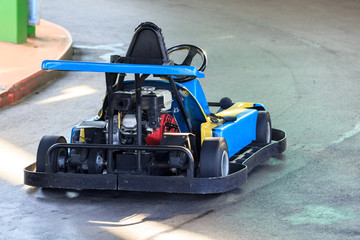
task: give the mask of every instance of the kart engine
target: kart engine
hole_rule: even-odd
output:
[[[172,96],[170,91],[161,89],[157,90],[153,87],[143,87],[141,92],[142,98],[142,123],[141,121],[143,138],[148,145],[156,145],[160,144],[162,134],[158,133],[164,131],[165,125],[166,124],[168,128],[170,125],[176,130],[177,126],[174,118],[166,112],[170,110],[172,101]],[[135,91],[118,91],[113,94],[113,101],[112,103],[115,114],[112,119],[114,128],[113,129],[113,144],[118,145],[136,144],[137,131],[136,104],[136,95]],[[109,124],[108,123],[105,131],[108,135],[109,129]],[[107,134],[105,139],[108,139]]]
[[[128,91],[117,91],[112,94],[112,102],[110,104],[114,111],[113,117],[108,117],[103,121],[85,121],[75,128],[72,135],[72,143],[109,144],[109,135],[112,133],[113,145],[132,145],[137,144],[137,125],[141,124],[142,130],[142,143],[149,145],[158,145],[161,143],[164,133],[174,132],[178,132],[178,127],[175,118],[169,113],[172,103],[172,95],[169,90],[159,89],[152,87],[143,87],[141,92],[142,100],[142,121],[138,124],[136,116],[136,94],[134,90]],[[103,172],[106,168],[106,151],[95,149],[72,149],[69,162],[73,169],[78,172],[99,173]],[[127,170],[132,171],[136,166],[136,157],[134,152],[120,151],[114,151],[115,168],[120,171]],[[144,154],[142,158],[142,165],[147,166],[151,160],[151,156]],[[113,122],[113,132],[109,133],[109,121]]]

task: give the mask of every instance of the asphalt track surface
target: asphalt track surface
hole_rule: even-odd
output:
[[[42,5],[42,17],[68,29],[73,36],[75,51],[74,60],[105,62],[110,54],[124,54],[131,39],[134,28],[142,21],[153,21],[161,27],[168,47],[183,43],[198,45],[207,51],[209,61],[205,79],[201,81],[209,101],[214,101],[226,96],[238,101],[251,101],[264,103],[271,114],[274,127],[286,130],[288,137],[288,149],[283,155],[266,161],[252,172],[246,184],[228,193],[206,196],[173,194],[100,191],[87,191],[43,190],[22,185],[22,169],[35,160],[37,145],[43,135],[65,135],[68,139],[73,125],[96,114],[100,106],[105,90],[103,73],[65,73],[56,81],[16,105],[0,110],[0,144],[1,150],[0,173],[1,198],[0,203],[0,239],[360,239],[360,133],[360,69],[360,1],[354,0],[254,1],[216,0],[188,1],[94,1],[43,0]]]

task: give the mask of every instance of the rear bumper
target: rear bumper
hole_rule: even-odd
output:
[[[270,157],[278,155],[285,151],[286,147],[286,133],[280,130],[272,129],[273,143],[263,146],[248,146],[245,154],[240,154],[230,162],[230,173],[227,177],[201,178],[197,178],[190,176],[152,176],[136,174],[122,174],[118,173],[104,174],[55,173],[35,172],[35,162],[24,169],[24,183],[31,186],[47,188],[80,189],[117,190],[156,192],[181,193],[200,194],[209,194],[226,192],[236,188],[246,182],[248,174],[255,166]]]

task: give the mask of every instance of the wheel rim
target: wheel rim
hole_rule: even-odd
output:
[[[223,151],[221,159],[221,176],[227,176],[229,173],[229,157],[227,151]]]
[[[64,149],[60,149],[58,153],[56,161],[57,161],[57,168],[56,170],[60,172],[65,172],[66,161],[67,155],[67,151]]]

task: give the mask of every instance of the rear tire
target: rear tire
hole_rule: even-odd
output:
[[[229,175],[229,160],[228,147],[225,138],[213,137],[215,138],[208,138],[204,140],[201,150],[200,157],[200,177],[223,177]]]
[[[46,159],[46,155],[49,148],[53,145],[57,143],[66,143],[66,139],[64,137],[60,136],[43,136],[40,142],[37,153],[36,162],[36,172],[48,172],[57,172],[59,169],[57,159],[62,158],[65,162],[67,155],[67,150],[63,148],[57,149],[56,148],[52,155],[51,153],[50,159],[50,163],[49,161],[50,166],[46,167],[47,164]]]
[[[255,143],[268,144],[271,142],[272,136],[272,127],[271,123],[270,114],[266,111],[259,111],[258,113],[256,131],[256,138]]]

